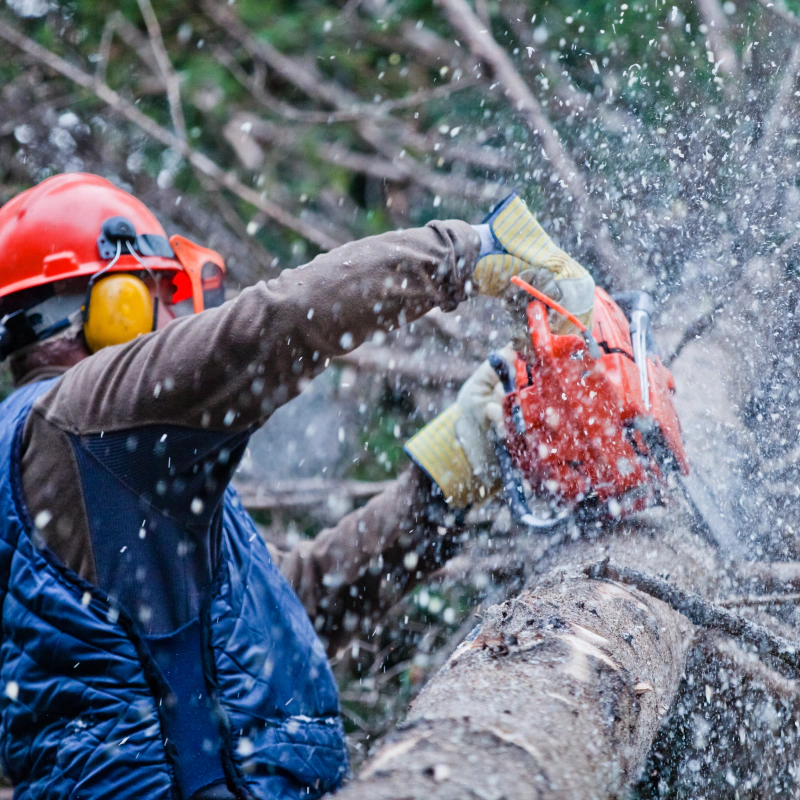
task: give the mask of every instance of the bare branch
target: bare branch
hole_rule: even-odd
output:
[[[180,88],[180,81],[173,68],[165,46],[160,25],[150,0],[138,0],[139,7],[146,24],[151,44],[157,65],[167,87],[167,93],[171,116],[175,133],[182,139],[186,140],[186,125],[181,103]]]
[[[796,31],[800,32],[800,20],[793,14],[783,8],[777,7],[772,0],[757,0],[762,7],[766,9],[769,13],[774,15],[787,24]]]
[[[206,14],[238,41],[253,58],[261,58],[281,77],[294,85],[309,97],[335,109],[331,114],[357,114],[357,129],[363,140],[390,161],[398,174],[436,194],[463,196],[486,201],[496,198],[502,190],[501,185],[474,181],[429,170],[410,155],[387,141],[386,132],[378,124],[379,119],[375,113],[364,113],[365,109],[371,108],[350,91],[324,78],[315,68],[283,55],[271,46],[255,39],[230,9],[213,0],[203,0],[202,7]],[[392,119],[391,124],[408,133],[407,125]],[[287,110],[273,100],[269,102],[275,109]],[[228,58],[229,70],[234,67]]]
[[[615,133],[627,130],[640,136],[645,136],[649,133],[639,118],[623,109],[615,107],[604,101],[598,102],[591,94],[580,89],[574,84],[565,71],[559,73],[551,67],[546,65],[543,70],[553,86],[556,98],[563,104],[569,113],[575,113],[586,119],[592,120],[599,117],[608,130]]]
[[[328,124],[352,121],[362,118],[365,114],[363,110],[356,110],[343,112],[333,111],[312,111],[301,109],[278,99],[266,91],[256,75],[249,76],[234,57],[224,47],[218,46],[212,50],[218,62],[227,68],[238,82],[251,93],[254,99],[271,112],[288,120],[313,124]],[[257,60],[257,64],[264,63]]]
[[[716,289],[717,294],[725,299],[717,303],[714,308],[694,321],[686,328],[674,350],[664,361],[666,366],[670,366],[678,357],[688,344],[704,335],[714,328],[721,311],[725,309],[732,298],[748,295],[744,290],[735,293],[731,291],[735,283],[741,282],[741,275],[747,274],[749,268],[754,265],[757,259],[750,259],[736,277],[725,285]],[[771,261],[781,258],[788,253],[790,249],[800,241],[800,233],[795,233],[784,241],[770,256]]]
[[[106,82],[106,72],[110,57],[110,51],[115,29],[110,16],[104,26],[97,54],[98,58],[96,70],[96,78],[102,82]]]
[[[753,169],[753,174],[761,174],[773,149],[783,121],[793,97],[794,89],[800,69],[800,44],[794,46],[786,63],[781,70],[782,77],[776,95],[763,123],[763,133],[758,145],[755,156],[751,161]]]
[[[149,67],[153,59],[152,45],[136,26],[129,21],[120,11],[114,11],[109,16],[102,36],[106,37],[106,29],[108,29],[108,45],[110,49],[112,35],[117,34],[125,44],[137,53],[140,60]],[[108,63],[109,53],[105,53],[105,61],[98,62],[98,78],[105,82],[105,73]]]
[[[335,363],[348,365],[370,372],[376,372],[387,377],[394,376],[414,379],[422,385],[447,385],[460,386],[472,373],[477,367],[479,363],[469,363],[456,360],[432,360],[429,356],[399,352],[388,347],[367,346],[361,347],[349,354],[336,359]]]
[[[364,139],[386,158],[409,179],[437,194],[453,194],[464,197],[483,200],[495,198],[505,189],[502,185],[487,181],[478,182],[456,176],[429,170],[418,161],[389,142],[383,130],[370,120],[359,124],[359,132]]]
[[[740,70],[736,54],[726,36],[728,25],[724,12],[718,0],[696,0],[696,4],[708,30],[707,36],[710,47],[719,66],[719,69],[732,77],[738,77]]]
[[[786,130],[792,123],[792,116],[796,118],[797,104],[795,89],[800,68],[800,44],[795,44],[781,69],[781,79],[776,93],[768,112],[762,122],[762,134],[751,160],[751,176],[758,187],[760,183],[760,190],[754,216],[763,220],[777,208],[781,198],[781,189],[784,184],[785,176],[781,167],[781,159],[786,150]],[[778,212],[784,217],[790,214],[791,203],[784,203]],[[738,217],[742,224],[746,219],[746,211],[741,208]],[[787,253],[788,247],[784,245],[782,251]],[[749,224],[753,227],[752,218]]]
[[[487,182],[477,182],[458,176],[429,170],[407,154],[402,153],[395,155],[391,145],[387,144],[384,132],[369,122],[364,122],[362,133],[386,158],[351,150],[337,143],[321,142],[315,148],[315,154],[325,161],[358,173],[369,175],[390,182],[402,184],[414,182],[438,194],[481,199],[496,196],[501,190],[498,185]],[[224,130],[225,136],[237,152],[242,163],[247,169],[257,169],[265,155],[257,143],[265,142],[288,153],[299,153],[297,133],[294,129],[279,126],[249,114],[238,114],[231,118]]]
[[[723,309],[725,304],[721,302],[715,305],[713,309],[703,314],[686,328],[679,341],[670,355],[664,359],[665,366],[669,367],[679,356],[687,345],[699,338],[714,327],[718,313]]]
[[[241,182],[234,173],[226,171],[209,158],[192,147],[185,141],[161,126],[105,84],[17,31],[5,22],[0,21],[0,38],[11,44],[93,94],[153,138],[182,154],[189,162],[221,187],[229,190],[264,213],[268,218],[296,232],[324,250],[332,249],[341,243],[321,230],[294,216]]]
[[[214,0],[202,0],[201,6],[205,14],[240,43],[251,56],[262,60],[282,79],[300,89],[309,97],[328,107],[349,108],[353,105],[353,96],[338,84],[327,80],[312,66],[302,65],[296,60],[283,54],[271,45],[254,37],[229,7]]]
[[[174,70],[164,42],[160,25],[150,0],[138,0],[139,7],[145,21],[156,62],[166,87],[170,113],[175,133],[183,142],[187,140],[185,118],[183,113],[179,78]],[[194,166],[195,173],[206,191],[215,195],[215,202],[223,217],[230,226],[241,235],[247,231],[238,215],[218,192],[214,192],[214,181]]]
[[[507,53],[495,40],[465,0],[436,0],[442,6],[452,27],[463,36],[472,52],[490,67],[517,112],[525,121],[532,132],[540,137],[544,152],[573,198],[585,220],[595,225],[595,249],[608,266],[614,266],[620,262],[606,230],[596,214],[577,165],[566,151],[557,132],[546,115],[541,105],[516,69]]]
[[[746,651],[735,642],[715,635],[710,635],[703,644],[710,651],[715,661],[720,658],[729,663],[732,668],[746,677],[750,681],[761,685],[767,692],[788,702],[790,706],[796,709],[800,704],[800,684],[795,680],[788,679],[766,665],[754,654]]]
[[[491,17],[488,5],[487,0],[476,0],[475,4],[476,8],[476,14],[484,25],[488,28],[491,22]]]
[[[216,46],[213,51],[218,61],[229,70],[235,79],[252,94],[255,99],[270,111],[288,120],[310,124],[323,124],[327,125],[344,122],[354,122],[367,119],[382,119],[393,111],[422,105],[432,100],[450,97],[453,93],[477,86],[480,82],[464,78],[446,85],[423,89],[400,98],[390,99],[374,104],[360,102],[347,111],[317,111],[301,109],[277,99],[263,88],[256,75],[249,76],[235,58],[224,47]]]
[[[744,562],[735,565],[735,573],[739,582],[761,591],[774,593],[791,591],[800,592],[800,562]]]

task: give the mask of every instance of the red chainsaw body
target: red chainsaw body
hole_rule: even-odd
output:
[[[519,355],[516,364],[516,389],[505,397],[507,443],[513,460],[536,495],[562,508],[595,507],[614,516],[644,509],[666,483],[670,468],[688,475],[688,462],[681,439],[680,425],[672,397],[675,389],[673,377],[657,355],[648,354],[647,367],[651,408],[646,410],[643,400],[639,370],[634,360],[629,324],[622,310],[603,289],[596,288],[593,334],[601,348],[601,358],[592,360],[580,335],[554,335],[549,330],[547,310],[539,301],[530,302],[527,312],[532,347],[529,359]]]

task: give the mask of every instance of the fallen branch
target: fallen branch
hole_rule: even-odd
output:
[[[249,510],[268,510],[318,505],[327,502],[330,497],[345,497],[353,499],[365,499],[379,494],[395,482],[391,480],[383,481],[329,480],[313,478],[268,483],[262,482],[257,483],[248,480],[234,481],[234,485],[240,496],[243,505]]]
[[[735,574],[738,582],[752,587],[763,593],[800,592],[800,562],[741,562],[735,565]]]
[[[691,323],[684,331],[678,343],[673,350],[671,354],[664,359],[665,366],[670,367],[687,345],[699,338],[714,327],[717,315],[725,306],[724,301],[716,304],[713,309],[705,313]]]
[[[698,627],[715,629],[755,647],[760,653],[772,656],[796,672],[800,667],[800,645],[781,636],[772,633],[764,627],[729,612],[695,594],[683,590],[667,581],[630,568],[614,564],[606,559],[586,568],[583,572],[592,579],[608,580],[629,585],[665,603],[683,615]]]
[[[107,85],[43,47],[4,22],[0,21],[0,38],[16,47],[78,85],[90,91],[98,98],[156,140],[180,153],[195,167],[221,187],[229,190],[264,213],[269,218],[281,225],[294,231],[324,250],[333,249],[341,243],[319,229],[296,217],[244,184],[231,172],[226,171],[212,160],[192,147],[178,136],[160,125],[118,94]]]
[[[769,693],[784,700],[792,707],[796,709],[800,704],[800,684],[795,680],[785,678],[762,662],[755,654],[745,651],[736,643],[730,639],[710,635],[703,645],[709,652],[714,662],[721,660],[727,662],[731,668],[752,682],[760,684]]]
[[[784,594],[756,595],[737,596],[727,598],[717,601],[717,605],[727,608],[768,605],[777,604],[791,604],[800,601],[800,593],[788,593]]]

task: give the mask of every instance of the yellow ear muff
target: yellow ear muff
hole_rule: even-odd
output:
[[[86,316],[83,329],[87,345],[93,353],[105,347],[124,343],[153,330],[153,305],[150,293],[143,281],[130,274],[119,273],[103,277],[92,287],[85,312]]]

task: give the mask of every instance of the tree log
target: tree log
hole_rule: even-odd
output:
[[[344,800],[365,799],[480,798],[484,800],[527,798],[616,798],[624,795],[639,776],[654,738],[676,695],[694,630],[690,622],[672,607],[628,585],[589,579],[582,571],[596,559],[611,558],[614,563],[665,577],[684,590],[713,596],[716,575],[722,574],[714,550],[691,532],[691,518],[681,506],[666,512],[657,509],[590,540],[585,534],[546,553],[527,589],[517,597],[487,610],[481,625],[457,649],[411,707],[407,722],[377,750],[358,776],[340,795]]]

